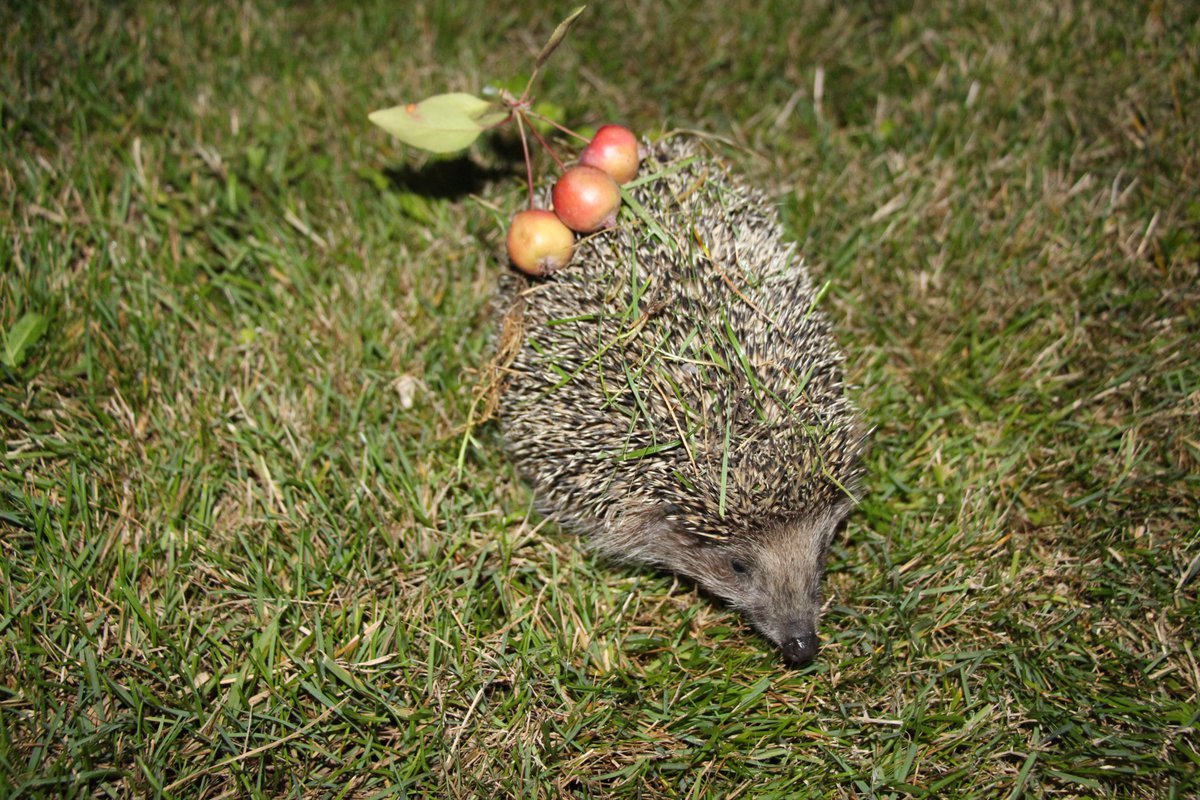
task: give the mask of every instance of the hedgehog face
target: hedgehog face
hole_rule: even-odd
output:
[[[791,666],[801,666],[812,660],[817,651],[817,627],[821,604],[820,586],[829,544],[838,526],[848,513],[850,503],[841,503],[815,516],[790,520],[761,535],[738,537],[734,540],[702,547],[692,567],[686,571],[707,590],[724,599],[743,614],[758,631],[780,647],[785,661]]]

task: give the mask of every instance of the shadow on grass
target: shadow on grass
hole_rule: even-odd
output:
[[[519,139],[508,135],[492,137],[487,146],[491,166],[482,164],[465,152],[457,157],[429,161],[421,166],[402,165],[384,169],[383,173],[395,191],[412,193],[429,199],[460,200],[471,194],[478,194],[488,183],[525,175],[524,157]]]
[[[430,199],[449,200],[460,200],[471,194],[480,192],[488,183],[504,177],[510,173],[506,169],[483,167],[465,156],[450,160],[430,162],[420,167],[402,166],[383,169],[383,173],[390,183],[393,190],[411,193]]]

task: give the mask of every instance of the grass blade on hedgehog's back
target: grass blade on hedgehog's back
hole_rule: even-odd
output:
[[[698,490],[697,486],[690,480],[680,472],[677,470],[672,470],[671,476],[676,479],[685,490],[693,494],[697,492]]]
[[[630,190],[661,179],[687,168],[698,160],[694,155],[680,160],[656,172],[641,176],[621,185],[621,190]]]
[[[640,280],[636,255],[631,251],[629,258],[629,284],[630,298],[622,317],[626,322],[641,314],[640,306],[641,300],[655,278],[653,274],[648,275],[645,280]]]
[[[551,357],[549,352],[543,347],[541,343],[531,337],[528,341],[530,348],[537,354],[543,358],[548,368],[556,374],[562,381],[554,386],[555,389],[569,381],[572,376],[555,361]]]
[[[633,216],[644,224],[651,236],[658,239],[661,243],[678,251],[682,250],[678,242],[674,240],[634,195],[633,189],[664,179],[668,176],[685,169],[697,161],[697,157],[688,157],[655,172],[635,179],[619,187],[620,194],[623,202]]]
[[[654,218],[634,196],[632,192],[627,191],[626,186],[621,186],[620,191],[623,202],[633,215],[646,226],[650,234],[665,245],[670,246],[674,244],[672,239]]]
[[[549,319],[544,322],[546,327],[552,327],[579,322],[587,322],[600,321],[607,316],[599,313],[591,313],[587,314],[583,314],[567,317]]]
[[[628,428],[622,441],[620,450],[611,450],[606,454],[610,459],[612,466],[608,473],[608,477],[605,483],[605,492],[617,478],[620,464],[628,459],[624,457],[627,452],[637,452],[628,450],[636,430],[639,412],[635,408],[631,415]]]
[[[728,372],[732,370],[727,361],[720,353],[719,354],[709,341],[702,341],[703,351],[709,356],[708,363],[720,370]]]
[[[822,454],[820,457],[820,470],[823,475],[847,497],[855,500],[855,496],[843,482],[838,479],[828,467]],[[857,505],[857,499],[854,504]]]
[[[765,422],[766,418],[762,401],[763,388],[754,371],[744,350],[732,327],[727,315],[723,309],[722,314],[723,326],[727,339],[746,378],[754,399],[754,407],[760,418]]]
[[[803,320],[807,321],[815,311],[818,305],[831,286],[831,282],[827,280],[820,287],[817,291],[813,293],[813,299],[805,313]]]
[[[718,514],[721,519],[725,517],[728,472],[728,465],[732,424],[732,409],[727,409],[727,413],[724,440],[722,450],[718,506]]]
[[[639,326],[635,324],[628,329],[615,334],[609,341],[602,343],[596,352],[591,355],[577,368],[572,371],[568,372],[555,364],[554,368],[560,379],[540,395],[537,401],[542,402],[555,391],[576,378],[591,366],[598,362],[611,348],[626,341],[632,336],[638,334]],[[530,345],[536,347],[536,342]],[[561,318],[565,321],[568,318]],[[597,318],[602,318],[597,314]]]
[[[670,441],[644,447],[637,450],[628,451],[618,456],[618,461],[626,461],[637,460],[650,455],[654,455],[684,445],[683,441],[679,439],[675,439]]]
[[[663,399],[664,405],[680,438],[692,468],[696,470],[696,464],[694,451],[690,443],[693,435],[698,427],[695,414],[680,396],[679,388],[668,373],[664,372],[652,377],[655,388]],[[675,410],[677,406],[684,415],[684,419],[691,423],[689,430],[684,431]],[[670,388],[670,394],[661,386],[664,381]]]
[[[637,387],[637,379],[635,375],[631,373],[628,362],[623,362],[622,367],[628,388],[632,395],[636,405],[643,418],[647,420],[652,440],[657,437],[654,428],[654,421],[651,416],[648,408],[640,392]]]
[[[652,385],[657,386],[660,379],[670,379],[665,372],[652,370],[657,358],[661,355],[670,335],[668,331],[643,356],[642,363],[632,369],[627,360],[622,362],[623,371],[629,388],[639,409],[646,420],[650,422],[650,432],[652,439],[657,438],[657,421],[652,417],[649,408],[638,389],[638,385],[646,374],[651,373],[646,379]],[[686,447],[686,435],[679,425],[671,406],[669,398],[663,395],[664,407],[672,419],[673,424],[680,437],[678,444],[682,444]],[[692,456],[690,448],[688,448],[689,460]]]
[[[602,345],[600,349],[592,355],[577,368],[571,372],[567,372],[557,365],[553,365],[555,372],[560,375],[560,379],[538,396],[537,403],[545,400],[554,392],[580,375],[589,367],[596,363],[607,351],[621,340],[621,336],[616,336],[610,341]]]

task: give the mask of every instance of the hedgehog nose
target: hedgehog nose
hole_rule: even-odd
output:
[[[818,649],[817,636],[813,633],[789,639],[782,645],[782,653],[784,661],[791,667],[798,668],[810,663],[814,658]]]

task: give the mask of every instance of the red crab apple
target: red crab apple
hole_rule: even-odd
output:
[[[620,184],[626,183],[634,178],[638,171],[640,160],[638,140],[629,129],[619,125],[609,124],[601,127],[581,153],[579,160],[581,164],[598,168],[607,173]]]
[[[614,226],[621,200],[618,184],[604,171],[594,167],[580,165],[567,169],[551,190],[554,210],[560,220],[573,230],[583,234]]]
[[[511,260],[516,267],[527,274],[537,276],[545,276],[566,266],[572,258],[575,237],[571,230],[551,211],[540,209],[531,209],[516,213],[510,225],[506,239],[507,250]]]

